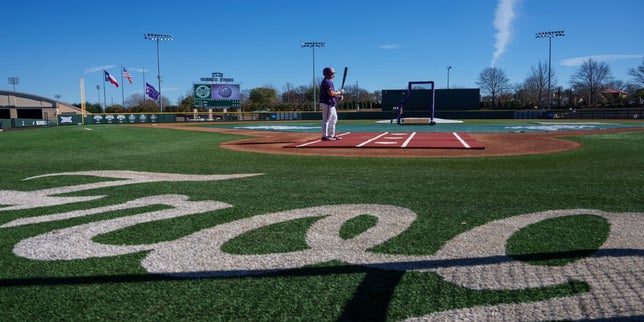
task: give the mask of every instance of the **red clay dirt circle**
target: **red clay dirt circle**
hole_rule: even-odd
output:
[[[227,133],[251,136],[251,138],[226,142],[221,144],[222,148],[239,151],[276,154],[310,155],[352,157],[421,158],[444,157],[473,157],[521,155],[551,153],[580,148],[581,143],[561,138],[563,137],[595,134],[644,131],[642,127],[614,129],[546,132],[520,133],[467,133],[486,148],[484,149],[436,149],[366,148],[288,148],[287,146],[320,138],[318,133],[304,133],[280,132],[214,128],[199,126],[201,124],[179,123],[156,123],[137,125],[137,126],[198,131]]]

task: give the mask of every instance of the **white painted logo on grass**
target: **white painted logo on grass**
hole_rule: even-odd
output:
[[[596,319],[644,315],[642,274],[644,265],[644,236],[640,231],[644,223],[644,213],[611,213],[589,209],[557,210],[524,214],[491,222],[462,233],[449,241],[435,254],[422,256],[374,253],[370,249],[402,233],[414,223],[417,215],[407,208],[389,205],[363,204],[332,205],[297,209],[245,218],[201,230],[175,240],[139,245],[110,245],[93,242],[94,237],[146,222],[216,211],[234,206],[220,201],[190,201],[188,196],[176,193],[139,198],[116,205],[17,219],[0,226],[4,228],[23,226],[151,205],[166,205],[170,208],[111,219],[103,220],[50,231],[18,242],[13,249],[15,255],[36,260],[75,260],[122,255],[143,251],[150,251],[140,264],[150,273],[187,277],[236,276],[258,275],[332,261],[339,261],[378,269],[414,272],[434,272],[450,283],[474,290],[513,290],[565,284],[575,279],[590,284],[590,292],[567,297],[554,298],[536,302],[503,304],[459,309],[436,313],[409,320],[487,320],[505,318],[521,320]],[[563,266],[537,266],[514,260],[506,255],[505,242],[520,229],[546,219],[580,214],[588,214],[603,217],[610,223],[611,230],[608,239],[593,255]],[[9,205],[0,211],[37,208],[93,200],[104,196],[74,197],[58,197],[59,194],[138,183],[185,181],[213,181],[256,176],[261,174],[215,175],[190,175],[120,171],[85,171],[51,174],[31,178],[61,175],[82,175],[103,177],[117,180],[32,191],[0,191],[0,204]],[[226,242],[245,233],[270,225],[310,217],[322,217],[308,228],[306,236],[307,249],[282,253],[255,255],[226,254],[221,248]],[[346,240],[340,237],[340,229],[348,220],[363,215],[369,215],[378,218],[377,224],[358,235]]]

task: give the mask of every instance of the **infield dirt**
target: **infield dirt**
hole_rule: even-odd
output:
[[[485,146],[485,149],[434,149],[358,148],[309,148],[303,149],[287,148],[288,145],[318,138],[319,133],[303,133],[243,130],[205,127],[198,124],[178,123],[158,123],[154,124],[135,125],[139,126],[185,130],[227,133],[251,136],[251,138],[226,142],[221,144],[222,148],[240,151],[277,154],[312,155],[350,157],[412,157],[417,158],[446,157],[470,157],[503,156],[552,153],[575,149],[580,147],[581,143],[561,138],[564,137],[597,134],[644,131],[644,128],[629,128],[598,130],[516,133],[467,133],[472,137]]]

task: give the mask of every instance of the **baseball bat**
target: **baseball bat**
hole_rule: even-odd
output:
[[[345,67],[344,70],[342,82],[341,89],[343,89],[345,84],[346,79],[348,70],[348,67]]]

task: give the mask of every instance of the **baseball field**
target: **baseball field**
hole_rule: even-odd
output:
[[[644,319],[644,127],[616,130],[504,134],[469,134],[486,149],[467,151],[325,148],[297,149],[284,146],[314,138],[318,134],[247,131],[195,127],[95,125],[72,126],[0,132],[0,150],[3,173],[0,182],[0,321],[200,321],[252,321],[577,320]]]

